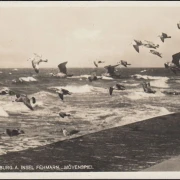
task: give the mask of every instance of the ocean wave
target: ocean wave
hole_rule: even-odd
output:
[[[146,72],[148,70],[143,70],[139,72],[143,73],[141,72]]]
[[[168,88],[169,86],[167,83],[167,81],[170,79],[167,77],[156,76],[152,76],[144,75],[137,74],[130,76],[136,79],[149,80],[154,80],[152,81],[151,82],[151,86],[163,88]]]
[[[3,117],[8,117],[9,116],[7,112],[1,107],[0,108],[0,116]]]
[[[91,75],[84,74],[86,75],[75,76],[69,77],[66,78],[73,79],[80,79],[80,80],[84,78],[85,79],[89,79],[87,78]],[[104,80],[114,80],[114,78],[105,76],[97,76],[97,78],[102,78]]]
[[[123,117],[122,117],[120,122],[118,122],[114,125],[117,126],[129,124],[140,121],[147,120],[151,118],[152,118],[165,115],[171,114],[174,113],[170,111],[164,107],[153,106],[149,105],[144,105],[144,108],[149,111],[148,112],[143,110],[139,110],[137,109],[133,111],[133,109],[131,113],[131,114],[125,114],[127,115]],[[132,112],[133,114],[132,116]]]
[[[140,90],[136,89],[138,90],[132,92],[132,91],[127,95],[124,96],[128,98],[128,99],[135,100],[142,99],[146,98],[155,97],[165,96],[165,94],[164,94],[159,91],[158,90],[155,94],[149,93],[145,93],[142,88],[141,90],[139,89]]]
[[[60,90],[62,88],[66,89],[71,92],[74,93],[88,93],[98,91],[103,92],[107,92],[107,90],[103,88],[90,86],[91,85],[85,84],[87,85],[77,86],[70,85],[64,86],[50,87],[47,89],[55,90],[53,91]]]

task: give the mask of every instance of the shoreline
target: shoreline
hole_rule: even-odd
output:
[[[180,120],[179,122],[180,112],[168,115],[160,116],[137,122],[97,132],[76,137],[62,141],[57,142],[47,145],[31,149],[23,150],[25,151],[12,152],[1,156],[1,166],[9,166],[10,164],[13,166],[20,165],[37,167],[35,166],[45,166],[47,165],[65,167],[67,169],[42,169],[44,170],[36,169],[10,169],[0,170],[2,172],[57,172],[61,171],[66,172],[88,172],[111,171],[115,172],[122,171],[141,171],[172,157],[180,154],[180,145],[178,148],[178,142],[180,142],[180,138],[178,133],[180,129]],[[78,166],[87,165],[88,169],[75,169],[76,164]],[[71,170],[66,167],[71,164]]]

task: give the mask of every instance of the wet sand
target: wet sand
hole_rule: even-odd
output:
[[[180,113],[179,113],[152,118],[151,119],[105,130],[98,132],[58,142],[48,145],[17,152],[11,152],[5,155],[0,156],[1,162],[1,166],[11,165],[13,169],[1,168],[0,166],[0,172],[9,172],[7,171],[16,172],[56,172],[60,171],[69,172],[104,172],[111,171],[115,172],[134,171],[141,171],[171,158],[180,155],[180,138],[179,134],[180,130]],[[31,168],[22,169],[20,165],[31,165]],[[52,165],[56,165],[56,169],[53,169]],[[86,165],[88,166],[81,166]]]

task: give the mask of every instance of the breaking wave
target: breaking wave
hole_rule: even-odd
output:
[[[70,86],[72,85],[63,86],[53,87],[47,88],[55,91],[58,90],[60,90],[62,88],[66,89],[71,92],[74,93],[89,93],[94,91],[98,91],[105,92],[103,91],[107,92],[106,91],[104,88],[94,87],[87,84],[86,85],[78,86],[72,86],[74,85]]]
[[[149,93],[145,93],[142,89],[139,89],[139,90],[131,92],[127,95],[125,96],[129,99],[134,100],[142,99],[146,98],[155,97],[165,96],[165,94],[164,94],[159,91],[158,91],[154,94]]]
[[[151,86],[163,88],[168,88],[169,86],[167,83],[167,81],[170,79],[167,77],[156,76],[152,76],[144,75],[137,74],[130,76],[136,79],[147,80],[152,80],[151,82]]]

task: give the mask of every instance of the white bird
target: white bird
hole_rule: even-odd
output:
[[[36,56],[36,58],[34,57],[33,58],[29,58],[28,61],[30,60],[32,62],[32,67],[33,67],[36,73],[39,73],[39,65],[41,62],[48,62],[47,58],[46,60],[44,60],[42,59],[42,55],[40,56],[34,53],[35,56]],[[37,58],[37,59],[36,59]]]
[[[30,100],[27,96],[28,95],[20,94],[16,94],[17,99],[16,97],[15,101],[18,102],[23,102],[29,109],[34,110],[31,104],[31,100],[32,98],[32,103],[35,104],[36,102],[36,100],[33,96]]]
[[[79,133],[80,131],[75,129],[73,130],[67,131],[66,128],[63,128],[62,131],[64,136],[71,136],[71,135]]]
[[[150,54],[151,53],[158,56],[162,58],[162,54],[157,51],[153,50],[150,50]]]
[[[145,40],[145,43],[143,43],[144,46],[148,48],[154,48],[155,49],[159,47],[158,43],[157,45],[152,42]]]

